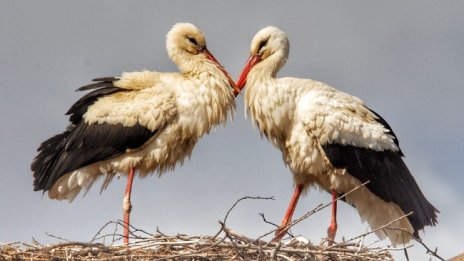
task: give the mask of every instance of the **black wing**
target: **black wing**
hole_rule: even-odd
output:
[[[87,124],[82,121],[79,124],[62,133],[51,138],[42,143],[38,150],[39,153],[32,163],[31,168],[34,173],[34,190],[49,190],[60,177],[69,172],[93,163],[108,159],[124,153],[128,149],[132,149],[140,147],[154,135],[157,131],[152,131],[138,124],[131,127],[126,127],[121,124],[112,125],[108,124]]]
[[[362,182],[371,181],[365,186],[373,193],[386,202],[392,202],[397,204],[405,213],[414,212],[408,218],[414,229],[414,235],[418,238],[418,230],[423,229],[427,225],[434,225],[438,222],[436,214],[438,211],[425,197],[402,159],[402,155],[401,151],[378,151],[366,148],[357,147],[350,145],[343,145],[336,143],[322,145],[324,151],[333,166],[337,168],[346,169],[348,173]],[[386,127],[396,139],[395,142],[398,146],[398,140],[388,124],[385,120],[375,113],[379,118],[377,121]]]
[[[43,142],[38,149],[38,154],[31,165],[31,169],[34,177],[34,190],[49,190],[60,177],[69,172],[99,161],[105,160],[124,153],[128,149],[132,149],[140,147],[152,137],[157,131],[152,131],[138,124],[131,127],[124,126],[121,124],[87,124],[82,119],[83,115],[91,105],[101,97],[120,91],[126,91],[116,87],[110,82],[102,82],[106,85],[97,87],[98,89],[89,93],[77,101],[69,110],[71,124],[66,131],[51,138]]]

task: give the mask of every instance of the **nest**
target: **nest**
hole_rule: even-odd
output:
[[[294,260],[356,260],[360,261],[367,260],[374,261],[379,260],[394,260],[388,250],[379,248],[369,248],[354,244],[339,244],[333,248],[322,245],[313,245],[307,240],[300,238],[294,238],[284,243],[273,243],[252,239],[237,233],[223,225],[221,233],[215,236],[195,236],[181,235],[169,236],[159,232],[149,237],[137,237],[129,246],[123,245],[107,245],[100,243],[65,242],[46,246],[42,246],[38,244],[32,245],[17,242],[0,246],[0,260],[51,260],[55,261],[66,260],[283,260],[287,261]]]
[[[156,233],[149,233],[143,230],[130,226],[130,245],[121,244],[122,235],[116,232],[125,226],[122,221],[111,221],[104,225],[88,243],[78,242],[73,242],[52,235],[48,235],[62,242],[45,246],[34,240],[33,244],[18,242],[0,244],[0,261],[7,260],[45,260],[49,261],[88,260],[226,260],[274,260],[291,261],[295,260],[322,261],[354,260],[359,261],[383,261],[394,260],[389,251],[404,251],[413,245],[405,246],[401,248],[372,247],[373,243],[365,245],[364,240],[366,236],[386,227],[398,219],[392,221],[385,225],[342,242],[330,246],[324,241],[316,245],[301,237],[295,237],[290,234],[290,239],[283,242],[269,242],[262,239],[276,232],[277,228],[255,239],[236,232],[226,226],[226,220],[233,209],[241,201],[247,199],[273,200],[273,197],[253,197],[247,196],[236,201],[226,214],[223,220],[219,222],[222,228],[213,236],[206,235],[198,236],[192,236],[180,234],[172,236],[163,233],[157,229]],[[287,227],[288,229],[332,204],[330,202],[318,206],[290,223]],[[430,255],[444,261],[437,253],[437,247],[433,251],[420,240],[414,239],[425,248]],[[278,226],[266,220],[264,214],[260,214],[265,222],[274,226]],[[364,185],[365,183],[341,196],[342,197]],[[110,229],[111,233],[104,233]],[[399,218],[404,218],[411,213]],[[115,225],[114,229],[109,227]]]

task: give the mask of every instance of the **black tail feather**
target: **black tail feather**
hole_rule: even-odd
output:
[[[54,172],[55,166],[63,153],[67,138],[71,132],[69,130],[54,136],[43,142],[38,148],[39,154],[36,156],[31,165],[31,169],[33,172],[34,181],[33,182],[34,191],[44,190],[45,191],[49,189],[57,179],[53,176],[49,174]]]
[[[347,145],[333,144],[327,144],[323,146],[324,151],[334,167],[347,169],[348,173],[362,182],[371,181],[365,186],[374,194],[386,202],[392,202],[396,204],[406,213],[413,212],[413,214],[407,217],[414,229],[414,236],[419,238],[418,231],[422,229],[426,226],[434,226],[437,222],[437,214],[439,211],[426,199],[401,157],[400,152],[386,151],[379,151]]]

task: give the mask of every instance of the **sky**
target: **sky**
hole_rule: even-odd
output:
[[[40,192],[33,192],[30,165],[41,142],[65,129],[68,123],[64,112],[83,94],[73,91],[96,77],[117,76],[126,71],[151,70],[170,72],[178,70],[166,55],[165,35],[176,22],[192,22],[206,34],[208,48],[236,80],[248,56],[251,39],[258,30],[269,25],[277,26],[288,34],[291,47],[289,60],[278,76],[294,76],[323,81],[336,88],[359,97],[387,120],[399,138],[406,162],[425,195],[440,211],[437,227],[427,227],[422,235],[423,241],[446,259],[463,252],[462,243],[464,212],[463,174],[464,78],[464,3],[460,1],[280,1],[109,1],[56,1],[2,1],[0,11],[0,169],[0,244],[15,241],[31,242],[33,238],[44,244],[57,242],[50,234],[76,241],[89,241],[105,223],[122,218],[122,201],[126,178],[115,179],[101,195],[97,184],[84,197],[78,196],[72,203],[51,200]],[[243,109],[243,97],[239,95],[234,119],[205,136],[197,145],[190,160],[160,178],[154,176],[135,180],[132,197],[133,207],[131,223],[136,227],[154,233],[157,227],[165,233],[213,234],[219,230],[218,222],[237,199],[246,196],[274,196],[275,200],[250,200],[241,202],[228,217],[228,227],[248,236],[257,237],[273,228],[262,221],[259,212],[275,223],[280,223],[293,190],[291,171],[283,165],[280,152],[258,134]],[[338,241],[364,233],[370,227],[361,221],[355,209],[341,202],[338,214]],[[327,208],[292,228],[292,232],[318,243],[325,237],[331,211]],[[329,194],[313,190],[300,200],[295,213],[297,218],[320,204],[330,202]],[[415,244],[408,252],[411,260],[427,260],[423,246]],[[404,259],[403,253],[394,252],[399,261]],[[387,245],[389,241],[380,241],[377,246]],[[378,240],[375,236],[367,239],[371,242]]]

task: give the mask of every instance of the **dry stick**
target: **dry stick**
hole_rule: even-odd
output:
[[[232,235],[232,236],[248,243],[250,243],[257,244],[255,243],[262,244],[267,244],[267,242],[259,240],[258,241],[254,239],[248,237],[238,233],[231,229],[225,226],[226,225],[220,222],[223,227],[224,232],[225,232],[230,235]]]
[[[277,245],[273,250],[272,250],[270,258],[272,259],[270,260],[277,260],[276,257],[277,257],[277,253],[281,247],[282,245],[279,241]]]
[[[424,242],[423,244],[423,241],[419,238],[414,238],[414,240],[421,244],[427,251],[426,253],[428,254],[429,253],[433,256],[443,261],[445,261],[446,260],[437,254],[438,248],[437,246],[433,252]]]
[[[403,247],[388,247],[380,249],[379,251],[402,251],[406,249],[411,248],[415,245],[411,244],[409,245],[407,245]]]
[[[40,249],[41,246],[43,249],[44,246],[40,244],[40,247],[39,247],[35,245],[31,245],[27,243],[23,242],[21,242],[21,244],[27,247],[38,249]]]
[[[259,213],[259,214],[262,218],[264,222],[268,224],[273,225],[273,226],[278,228],[280,226],[276,224],[267,220],[265,217],[264,213]],[[294,236],[291,232],[287,231],[286,230],[286,234],[288,234],[292,237],[294,237]]]
[[[114,244],[116,241],[121,240],[122,236],[120,236],[117,240],[116,237],[116,233],[118,228],[119,222],[120,220],[115,221],[117,222],[113,222],[114,224],[114,228],[112,236],[112,240],[111,244]]]
[[[276,227],[277,227],[278,230],[279,226],[276,224],[267,220],[264,215],[264,213],[259,213],[259,214],[262,218],[265,223],[272,225]],[[291,237],[289,238],[293,238],[295,237],[293,233],[289,231],[291,230],[289,229],[284,233],[287,234]]]
[[[223,229],[225,226],[226,221],[230,213],[240,201],[247,199],[259,199],[270,200],[274,200],[274,198],[273,196],[269,197],[251,196],[246,196],[237,200],[227,212],[222,222],[222,225],[221,222],[220,220],[219,222],[221,225],[221,227],[219,231],[213,236],[213,241],[223,230]],[[225,236],[224,238],[220,241],[224,241],[225,240]]]
[[[45,233],[46,235],[53,238],[60,240],[69,242],[73,242],[73,241],[57,236],[50,234],[46,232]]]
[[[5,243],[1,243],[0,246],[1,247],[14,245],[18,244],[22,244],[21,243],[20,241],[16,241],[16,242]]]
[[[132,247],[131,250],[136,250],[144,248],[146,248],[154,246],[178,246],[193,244],[198,243],[202,240],[195,240],[191,241],[187,241],[163,242],[154,242],[141,246],[136,247]]]
[[[156,228],[156,233],[160,234],[159,235],[167,237],[167,235],[160,231],[159,227]]]
[[[108,249],[108,247],[102,244],[98,243],[91,243],[73,242],[67,242],[63,243],[60,243],[56,244],[46,247],[43,248],[43,250],[49,250],[62,247],[76,246],[83,247],[93,247],[103,249]]]
[[[110,235],[106,234],[100,237],[98,237],[105,228],[110,225],[114,223],[115,227],[112,235],[112,237],[113,235],[112,244],[116,241],[121,239],[122,235],[116,233],[117,229],[118,231],[118,226],[120,226],[124,227],[124,224],[122,220],[119,220],[115,221],[109,221],[100,228],[92,239],[91,242],[93,242],[98,239],[106,238],[106,237]],[[141,236],[136,234],[136,233],[140,232],[148,236],[153,236],[153,234],[149,233],[146,231],[142,229],[137,228],[132,225],[129,224],[129,234],[132,235],[131,239],[145,239]],[[118,236],[118,239],[116,239],[116,236]]]
[[[267,220],[265,217],[264,213],[260,212],[262,213],[259,213],[259,214],[262,218],[264,222],[278,228],[280,226],[272,222]]]
[[[404,249],[404,254],[407,261],[410,261],[409,258],[408,254],[406,249]]]
[[[114,221],[110,221],[112,220],[109,221],[100,228],[91,240],[90,242],[95,242],[93,241],[97,240],[97,236],[101,235],[100,234],[103,230],[104,229],[109,225],[114,223]]]
[[[45,247],[33,237],[32,238],[32,243],[35,245],[37,245],[41,247]]]
[[[222,222],[225,224],[226,224],[226,221],[230,213],[239,202],[246,199],[255,199],[270,200],[274,200],[274,196],[269,197],[251,196],[246,196],[237,200],[227,212]]]

